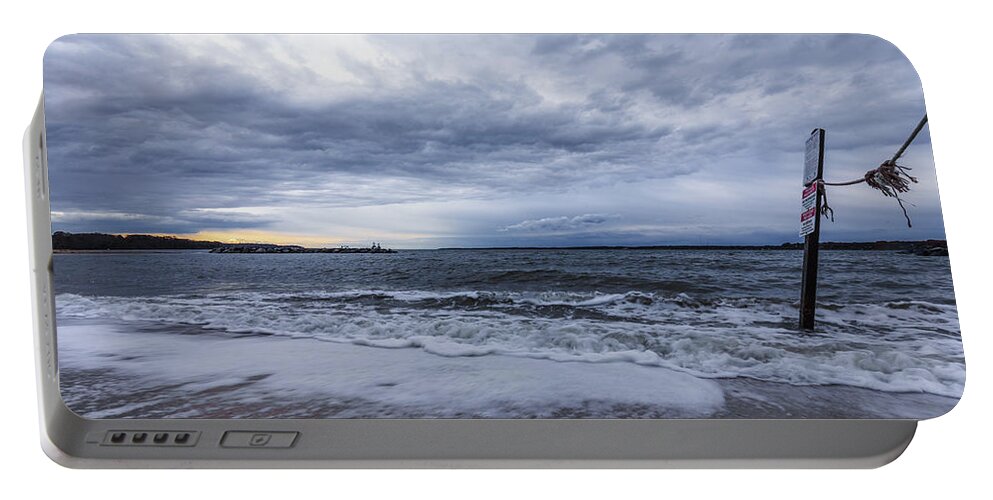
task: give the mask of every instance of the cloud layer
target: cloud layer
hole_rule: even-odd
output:
[[[619,218],[618,216],[605,214],[584,214],[579,216],[569,217],[564,216],[558,217],[550,217],[538,219],[526,220],[516,224],[508,226],[502,230],[509,231],[565,232],[570,232],[587,230],[604,224],[613,219]]]
[[[828,178],[855,178],[890,155],[924,112],[920,81],[901,53],[881,39],[863,36],[140,36],[70,36],[53,43],[45,57],[45,94],[53,215],[56,230],[175,233],[251,231],[306,235],[331,242],[383,241],[397,247],[510,244],[774,243],[796,240],[803,139],[815,126],[828,129]],[[916,228],[907,231],[897,208],[869,189],[851,188],[830,193],[840,221],[826,228],[828,239],[906,239],[943,236],[928,135],[921,136],[905,160],[923,180],[909,197]]]

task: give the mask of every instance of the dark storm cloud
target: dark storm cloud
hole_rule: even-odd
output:
[[[760,109],[746,115],[730,114],[723,119],[728,126],[720,129],[722,138],[743,137],[756,140],[757,149],[792,150],[796,145],[796,127],[806,122],[833,130],[832,147],[846,149],[875,144],[891,144],[904,132],[893,123],[913,123],[923,110],[923,98],[916,73],[897,48],[882,40],[866,36],[839,35],[828,36],[750,35],[726,36],[696,35],[661,37],[595,35],[557,38],[538,43],[535,50],[545,64],[555,64],[563,68],[593,68],[613,59],[619,70],[614,80],[622,91],[608,95],[625,96],[633,106],[640,102],[630,96],[642,92],[691,114],[705,105],[724,102],[737,97],[756,97],[808,90],[811,99],[801,102],[801,109]],[[691,129],[681,136],[691,145],[699,138]]]
[[[690,176],[732,182],[737,176],[763,186],[799,176],[796,155],[804,133],[817,126],[828,128],[832,156],[847,161],[833,173],[848,176],[872,167],[861,159],[887,157],[924,110],[915,72],[890,44],[867,37],[664,36],[408,37],[324,38],[315,50],[309,37],[255,37],[72,36],[54,43],[45,60],[45,97],[54,219],[58,229],[189,233],[204,230],[273,228],[286,223],[276,211],[286,207],[310,207],[314,219],[331,209],[460,200],[532,200],[581,189],[599,190],[605,198],[618,183],[662,181]],[[601,223],[573,220],[596,215],[562,209],[556,213],[538,212],[490,227],[511,232],[546,225],[577,229]],[[773,224],[793,228],[793,192],[789,192],[790,207],[782,208],[785,194],[755,200]],[[668,221],[691,220],[708,207],[684,200],[666,209]],[[940,223],[935,196],[918,204],[921,220]],[[926,133],[914,147],[928,144]]]
[[[532,107],[540,98],[524,85],[504,82],[470,83],[427,81],[409,90],[324,104],[292,104],[265,89],[231,65],[200,62],[158,37],[81,37],[58,43],[70,44],[82,57],[52,54],[46,59],[46,95],[51,163],[61,167],[53,173],[60,188],[59,203],[67,206],[130,211],[158,209],[169,215],[189,206],[237,206],[247,202],[263,204],[283,202],[282,192],[312,189],[314,175],[327,174],[332,184],[335,174],[408,178],[417,182],[436,180],[448,186],[472,187],[482,184],[497,190],[531,188],[557,184],[596,168],[595,175],[604,176],[643,161],[642,150],[670,132],[667,127],[650,127],[610,114],[590,115],[580,106]],[[354,199],[346,192],[335,192],[331,203],[377,203],[429,199],[439,194],[431,192],[386,194],[373,200]],[[568,158],[568,169],[544,169],[549,160]]]

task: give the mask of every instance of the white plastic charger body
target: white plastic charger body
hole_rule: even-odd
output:
[[[897,458],[911,442],[918,423],[914,420],[863,419],[380,419],[90,419],[79,416],[67,407],[60,395],[56,322],[53,288],[53,259],[45,134],[44,103],[42,99],[23,139],[37,380],[42,448],[50,458],[63,466],[77,468],[869,468],[881,466]],[[114,434],[191,435],[190,445],[123,445],[111,442]],[[260,442],[285,444],[281,446],[250,446],[255,437]]]

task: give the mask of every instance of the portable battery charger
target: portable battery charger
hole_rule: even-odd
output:
[[[860,35],[135,35],[69,35],[53,42],[45,54],[43,98],[24,138],[37,362],[43,449],[56,463],[80,467],[877,467],[901,455],[921,421],[951,411],[963,392],[965,367],[921,84],[909,60],[882,38]]]

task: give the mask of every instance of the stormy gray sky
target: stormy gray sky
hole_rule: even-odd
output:
[[[925,111],[920,82],[910,63],[889,42],[866,36],[104,36],[75,35],[55,41],[45,55],[45,96],[53,229],[76,232],[164,233],[230,241],[265,241],[319,245],[382,243],[397,248],[522,245],[767,244],[797,241],[804,139],[815,126],[827,129],[826,179],[855,179],[893,154]],[[943,231],[927,127],[903,160],[921,180],[906,197],[915,226],[909,230],[896,203],[863,185],[829,190],[837,222],[824,224],[822,240],[942,239]]]

